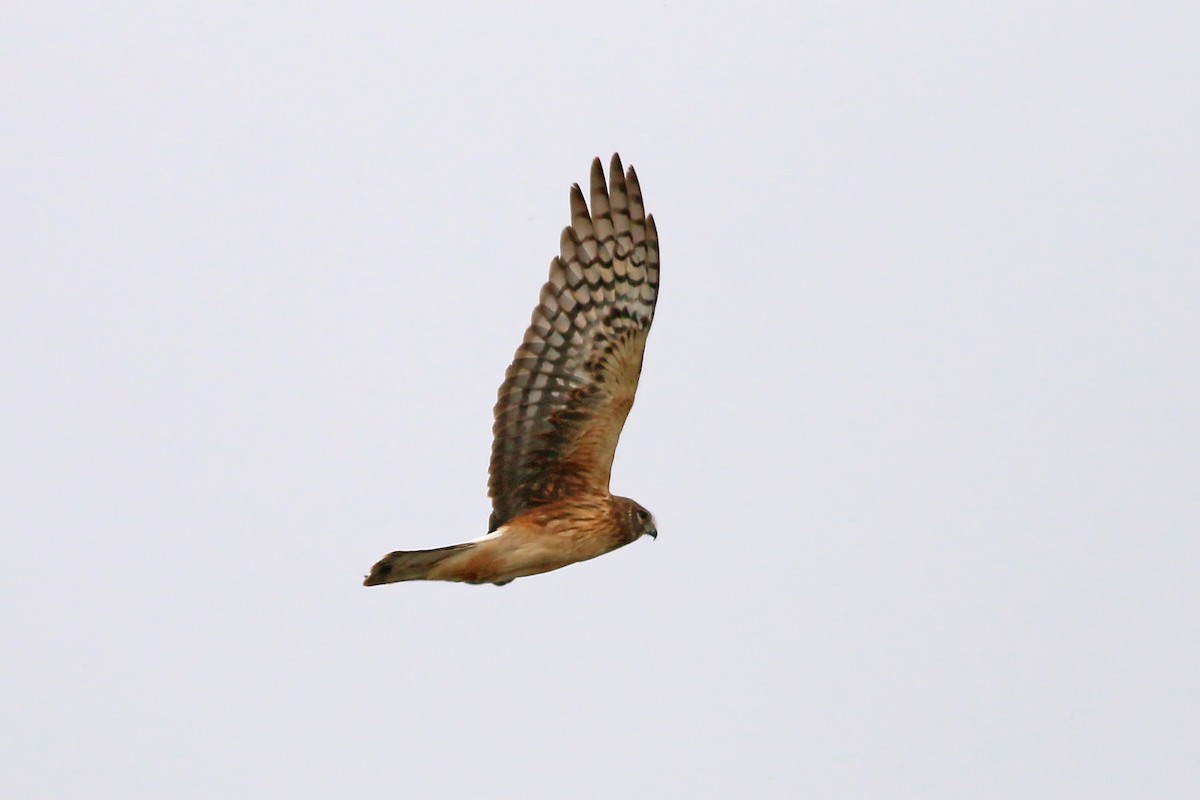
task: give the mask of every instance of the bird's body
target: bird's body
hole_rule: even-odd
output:
[[[563,501],[533,509],[474,541],[435,550],[401,552],[389,555],[373,571],[367,584],[412,580],[439,580],[503,585],[517,578],[541,573],[600,556],[634,540],[620,518],[622,498],[586,498],[594,502]]]
[[[609,494],[609,475],[617,441],[636,392],[646,337],[652,322],[658,287],[658,240],[653,218],[645,214],[637,178],[631,167],[627,175],[614,154],[607,187],[599,160],[592,164],[590,213],[577,184],[571,190],[572,225],[566,228],[531,323],[500,388],[494,415],[494,440],[489,491],[494,505],[488,534],[476,540],[431,550],[393,552],[378,562],[364,582],[367,586],[416,579],[500,584],[597,557],[647,534],[657,536],[653,518],[639,503]]]

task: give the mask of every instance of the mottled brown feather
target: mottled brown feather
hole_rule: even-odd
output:
[[[577,183],[570,191],[571,225],[562,232],[559,255],[554,260],[523,341],[505,375],[494,411],[494,439],[488,490],[493,502],[489,532],[533,508],[580,494],[607,495],[611,467],[619,435],[635,398],[646,338],[653,319],[659,280],[658,239],[652,216],[646,215],[636,174],[631,167],[626,174],[617,155],[612,156],[607,187],[599,158],[591,167],[590,210]]]

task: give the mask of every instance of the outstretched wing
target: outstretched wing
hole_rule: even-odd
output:
[[[562,233],[559,256],[551,262],[549,279],[542,290],[529,327],[500,388],[494,412],[494,440],[488,491],[494,502],[489,531],[527,510],[579,493],[607,492],[614,451],[638,384],[645,342],[653,317],[659,283],[659,250],[653,218],[646,215],[636,174],[631,167],[626,174],[617,155],[612,156],[608,187],[599,158],[591,163],[591,213],[577,183],[570,192],[572,223]]]

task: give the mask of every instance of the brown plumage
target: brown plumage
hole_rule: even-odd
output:
[[[470,542],[432,550],[392,552],[377,563],[363,584],[370,585],[411,580],[438,580],[500,584],[599,556],[647,534],[657,536],[653,517],[635,501],[609,494],[609,476],[618,438],[633,403],[658,293],[659,249],[653,217],[646,215],[636,174],[631,167],[626,174],[617,155],[613,155],[607,187],[599,158],[591,163],[590,210],[577,183],[570,191],[571,225],[563,230],[560,246],[523,341],[505,375],[495,407],[489,489],[493,504],[488,535]]]

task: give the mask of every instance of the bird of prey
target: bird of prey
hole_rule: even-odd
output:
[[[430,550],[392,552],[375,564],[364,586],[421,579],[505,585],[516,578],[546,572],[608,553],[645,535],[657,538],[655,518],[639,503],[609,493],[610,471],[618,438],[635,397],[647,335],[653,319],[659,284],[659,245],[653,217],[646,214],[636,173],[632,167],[626,173],[618,156],[612,156],[607,186],[599,158],[590,167],[590,209],[578,184],[570,189],[571,224],[561,234],[559,255],[553,259],[530,324],[501,385],[495,407],[489,489],[493,507],[487,534],[471,541]]]

